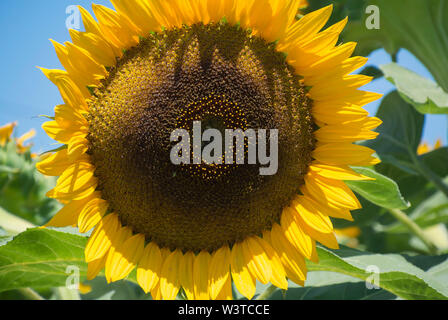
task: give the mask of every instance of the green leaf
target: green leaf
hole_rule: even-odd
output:
[[[409,215],[410,218],[422,228],[426,228],[441,223],[448,223],[448,199],[442,192],[438,192],[426,199],[417,206],[415,208]],[[400,223],[390,225],[387,229],[388,232],[406,232],[407,228]]]
[[[377,130],[380,134],[378,138],[374,140],[363,143],[377,152],[383,162],[390,163],[404,171],[414,174],[418,174],[412,162],[411,154],[416,154],[418,146],[421,140],[424,121],[424,116],[418,112],[401,98],[397,91],[393,91],[385,97],[380,106],[376,116],[384,122]]]
[[[349,187],[367,200],[381,207],[389,209],[407,209],[410,205],[403,197],[400,192],[398,185],[392,180],[385,176],[384,176],[369,168],[359,167],[352,167],[355,171],[370,178],[374,178],[376,180],[358,181],[346,181],[346,183]]]
[[[447,43],[448,35],[448,2],[444,0],[403,0],[399,1],[383,0],[371,0],[367,1],[359,1],[365,8],[370,5],[374,5],[379,8],[380,16],[380,30],[369,30],[366,26],[366,19],[370,16],[361,9],[362,16],[351,16],[350,23],[343,34],[344,41],[357,41],[358,45],[356,54],[366,56],[375,50],[384,47],[391,55],[396,55],[400,48],[406,49],[416,56],[429,70],[441,87],[448,93],[448,74],[445,69],[448,64],[448,47]],[[339,0],[337,5],[351,6],[351,1]]]
[[[350,300],[387,300],[396,299],[396,296],[383,289],[376,289],[374,290],[368,289],[365,282],[353,277],[338,273],[323,271],[308,272],[308,277],[304,287],[300,287],[290,282],[289,288],[283,296],[281,289],[276,291],[269,300]]]
[[[360,73],[360,74],[368,76],[373,77],[374,80],[380,78],[384,76],[383,72],[381,70],[374,66],[366,66]]]
[[[317,264],[309,262],[307,267],[311,271],[329,271],[341,273],[347,275],[364,280],[368,280],[373,276],[373,267],[378,271],[379,280],[376,284],[380,287],[403,299],[448,299],[448,287],[446,283],[440,282],[435,278],[407,261],[404,257],[397,254],[375,254],[359,251],[345,247],[338,250],[331,250],[318,247],[318,254],[321,261]]]
[[[434,82],[419,75],[407,69],[402,67],[395,63],[390,64],[381,66],[380,67],[386,78],[395,85],[402,98],[407,102],[414,106],[421,114],[448,114],[448,94],[439,86]]]
[[[85,278],[87,266],[84,260],[84,250],[87,240],[85,237],[78,236],[45,229],[30,229],[16,237],[5,245],[0,248],[0,292],[17,289],[30,287],[34,289],[40,289],[65,286],[70,273],[66,272],[68,266],[79,268],[81,278]]]
[[[428,167],[436,174],[441,177],[445,177],[448,176],[448,147],[443,147],[424,154],[420,156],[421,159],[427,167]]]
[[[447,258],[444,262],[437,265],[429,269],[427,273],[441,283],[448,283],[448,260]]]

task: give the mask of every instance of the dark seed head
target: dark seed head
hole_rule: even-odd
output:
[[[160,246],[194,251],[213,250],[267,230],[279,220],[282,210],[298,192],[308,168],[315,142],[313,136],[314,126],[310,113],[311,103],[299,78],[286,62],[283,54],[275,51],[274,45],[235,26],[222,23],[206,25],[200,24],[151,35],[125,54],[100,88],[96,90],[95,97],[90,104],[90,151],[103,196],[110,204],[110,208],[119,215],[123,223]],[[260,176],[259,165],[219,165],[209,164],[176,166],[170,162],[170,152],[173,145],[170,141],[171,131],[181,128],[191,130],[194,120],[217,129],[279,129],[279,170],[274,176]]]

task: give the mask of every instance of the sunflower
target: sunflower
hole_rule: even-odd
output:
[[[31,130],[27,132],[20,137],[15,139],[16,151],[19,154],[24,154],[31,149],[32,145],[30,144],[25,144],[26,141],[33,138],[37,132],[32,128]],[[1,127],[0,128],[0,147],[4,147],[8,141],[10,141],[14,130],[17,125],[17,121],[12,123],[9,123]],[[36,158],[37,154],[32,153],[31,156],[32,158]]]
[[[337,44],[339,36],[347,22],[347,18],[322,31],[332,12],[331,5],[296,19],[301,2],[289,0],[111,0],[115,10],[99,5],[92,5],[97,21],[85,9],[80,8],[86,32],[70,30],[72,41],[62,44],[52,41],[65,71],[42,69],[43,73],[59,88],[64,104],[56,107],[54,120],[44,124],[43,129],[63,146],[36,166],[44,174],[59,177],[55,188],[47,195],[65,203],[64,208],[46,225],[54,227],[77,226],[82,234],[93,229],[85,249],[85,258],[88,264],[88,279],[94,279],[103,269],[108,282],[124,279],[136,268],[136,279],[146,293],[151,293],[154,299],[174,299],[181,292],[189,299],[232,299],[232,281],[239,292],[249,299],[254,298],[256,281],[287,289],[289,280],[303,286],[307,272],[305,258],[317,263],[316,242],[336,250],[338,246],[330,217],[352,220],[350,211],[361,208],[359,201],[343,181],[370,179],[353,171],[348,165],[373,165],[379,162],[372,150],[353,142],[376,138],[374,130],[382,122],[369,116],[362,106],[377,99],[380,95],[359,90],[371,77],[350,74],[366,64],[367,58],[351,57],[356,43]],[[257,165],[173,165],[170,161],[170,134],[176,127],[191,130],[192,123],[198,120],[214,128],[278,129],[279,172],[272,176],[259,176]]]
[[[439,139],[437,139],[434,145],[435,146],[432,146],[428,143],[427,142],[423,142],[418,146],[417,153],[418,155],[422,155],[434,150],[436,150],[442,147],[442,141],[439,137]]]
[[[13,123],[9,123],[0,127],[0,146],[3,147],[6,145],[6,144],[10,139],[13,133],[14,129],[17,125],[17,123],[15,122]]]

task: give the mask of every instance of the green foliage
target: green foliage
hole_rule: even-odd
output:
[[[70,273],[67,273],[67,268],[71,266],[79,268],[81,275],[85,277],[87,266],[84,260],[84,250],[86,242],[86,238],[66,233],[49,230],[39,229],[31,229],[19,235],[16,238],[0,248],[0,292],[10,290],[31,287],[35,289],[40,289],[64,286]]]
[[[55,179],[41,175],[35,168],[35,160],[31,159],[30,151],[22,155],[17,153],[15,143],[11,142],[4,148],[0,148],[0,207],[9,212],[36,224],[40,225],[46,222],[57,210],[60,206],[57,202],[46,197],[46,192],[50,190],[55,184]]]
[[[394,62],[392,64],[386,65],[380,67],[385,77],[395,85],[402,98],[407,102],[415,107],[420,113],[427,114],[448,114],[448,93],[444,92],[436,83],[400,66]]]
[[[368,168],[356,167],[354,170],[359,173],[376,180],[358,181],[348,181],[346,182],[349,187],[368,200],[372,203],[384,208],[391,209],[407,209],[410,205],[403,197],[400,192],[398,185],[392,180],[387,177],[376,172],[372,169]]]
[[[448,74],[445,69],[448,64],[448,46],[446,40],[448,36],[448,3],[443,0],[403,0],[399,1],[381,0],[359,0],[357,5],[365,8],[370,5],[374,5],[379,8],[381,25],[379,30],[367,30],[365,23],[368,15],[365,10],[357,11],[363,13],[359,16],[350,15],[352,23],[348,27],[344,34],[344,41],[358,41],[357,54],[366,56],[376,49],[383,48],[392,55],[396,55],[400,48],[407,49],[412,53],[427,67],[441,87],[448,93]],[[338,0],[337,3],[343,7],[350,6],[351,1]]]
[[[383,123],[377,130],[380,134],[378,138],[374,140],[366,142],[365,145],[375,150],[383,162],[389,163],[403,170],[411,173],[415,173],[415,169],[412,163],[412,157],[417,151],[421,138],[424,120],[424,116],[420,114],[411,106],[404,101],[395,90],[386,96],[383,100],[376,115],[379,118],[383,120]]]
[[[65,286],[67,279],[71,275],[69,267],[78,267],[81,281],[85,281],[86,273],[86,264],[84,260],[84,249],[86,242],[86,237],[45,229],[31,229],[18,236],[12,241],[0,248],[0,292],[5,291],[30,287],[37,289],[42,289]],[[308,267],[310,271],[324,271],[335,272],[366,281],[372,278],[373,272],[368,266],[374,266],[379,272],[379,282],[375,284],[394,295],[406,299],[448,299],[448,287],[437,281],[435,277],[412,264],[401,255],[381,255],[344,248],[334,251],[322,248],[317,248],[320,260],[319,264],[309,263]],[[135,294],[135,298],[143,298],[141,291],[132,286],[126,288]],[[104,299],[108,297],[104,289],[89,295]],[[436,269],[438,276],[444,276],[445,267]],[[135,283],[135,274],[128,279]],[[359,292],[366,294],[365,290],[358,288]],[[353,296],[350,298],[360,298],[363,296]],[[110,292],[118,289],[109,288]],[[328,281],[332,281],[332,277],[328,277]],[[292,297],[293,291],[287,297]],[[108,293],[112,296],[116,293]]]

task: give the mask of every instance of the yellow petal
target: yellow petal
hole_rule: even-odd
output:
[[[319,145],[313,152],[313,157],[317,160],[323,163],[331,165],[353,165],[361,162],[370,159],[372,155],[376,152],[369,148],[363,146],[346,143],[328,143],[330,144]]]
[[[293,24],[289,29],[284,39],[280,41],[278,46],[278,50],[283,51],[288,51],[288,48],[299,45],[299,44],[308,40],[315,36],[325,25],[330,17],[333,9],[333,5],[330,5],[323,8],[310,13],[306,15],[298,21]]]
[[[190,251],[183,255],[182,265],[179,270],[180,283],[185,293],[188,300],[195,300],[194,286],[195,288],[194,281],[194,268],[195,254]]]
[[[304,231],[296,222],[294,218],[294,213],[292,209],[287,206],[283,211],[281,219],[281,226],[283,230],[283,235],[290,243],[293,246],[299,251],[301,255],[308,259],[311,259],[313,255],[314,240],[307,234]]]
[[[151,295],[154,301],[159,301],[163,299],[162,294],[160,288],[160,283],[158,283],[151,291]]]
[[[107,39],[115,45],[120,47],[126,49],[130,48],[138,43],[139,39],[138,34],[138,30],[135,30],[128,20],[114,11],[106,7],[99,5],[93,4],[92,6],[95,14],[98,19],[101,30]]]
[[[140,31],[142,36],[146,36],[149,32],[158,30],[159,28],[157,22],[153,17],[150,12],[149,8],[146,1],[137,0],[131,3],[127,0],[111,0],[113,6],[117,9],[118,13],[122,15],[127,17]]]
[[[210,293],[211,299],[215,300],[218,296],[230,275],[230,258],[231,254],[228,246],[225,245],[213,253],[211,258],[209,271],[210,287]]]
[[[116,214],[109,214],[101,220],[89,238],[85,250],[85,254],[86,262],[91,262],[99,259],[103,257],[111,247],[113,238],[115,237],[119,229],[120,220]]]
[[[63,173],[58,180],[55,190],[56,192],[61,194],[78,195],[87,189],[91,187],[97,183],[94,174],[94,166],[87,162],[81,162],[81,161],[73,164],[68,167]]]
[[[105,268],[105,264],[107,259],[107,255],[104,255],[103,257],[88,263],[87,278],[88,281],[95,279],[101,271],[102,270]]]
[[[280,258],[270,244],[265,240],[256,236],[256,239],[260,245],[266,253],[269,260],[272,268],[272,273],[270,281],[272,282],[272,284],[282,289],[287,290],[288,288],[288,283],[286,279],[286,274]]]
[[[315,200],[324,203],[330,203],[337,207],[345,208],[354,210],[359,209],[362,207],[358,200],[351,190],[346,186],[344,182],[338,180],[334,180],[321,177],[311,172],[305,177],[305,181],[307,189],[311,194]]]
[[[343,219],[351,221],[354,221],[350,212],[348,209],[334,206],[329,203],[323,204],[319,203],[318,201],[313,199],[313,198],[305,186],[304,185],[299,189],[304,195],[306,199],[304,203],[310,203],[309,206],[312,206],[316,212],[320,212],[324,215],[331,217]]]
[[[334,232],[328,233],[323,233],[313,228],[309,227],[309,225],[302,219],[301,219],[298,214],[296,217],[299,217],[296,220],[301,226],[305,231],[308,234],[314,239],[324,245],[332,249],[339,249],[339,247],[336,236]]]
[[[329,233],[333,232],[333,226],[331,221],[328,216],[319,210],[320,206],[315,205],[315,202],[306,197],[302,196],[297,196],[295,200],[293,201],[293,205],[297,213],[293,216],[302,220],[309,226],[323,233]]]
[[[17,124],[17,123],[13,122],[15,123],[10,123],[1,127],[0,128],[0,146],[4,147],[6,143],[10,138],[12,135],[14,129]]]
[[[72,201],[65,205],[45,226],[48,227],[56,227],[56,228],[72,226],[76,226],[78,222],[78,218],[80,214],[86,206],[89,201],[91,201],[93,196],[87,198],[82,200]]]
[[[246,257],[246,260],[249,261],[248,266],[249,271],[253,277],[257,279],[263,284],[267,284],[270,280],[272,276],[272,267],[269,258],[264,249],[258,242],[254,237],[246,239],[242,244],[243,246],[243,253]]]
[[[180,289],[179,270],[180,263],[183,256],[181,250],[177,250],[173,252],[166,258],[162,267],[160,281],[160,288],[161,294],[164,300],[175,300],[177,296]]]
[[[195,299],[200,300],[208,300],[210,295],[209,294],[209,284],[208,273],[211,257],[209,253],[205,251],[201,251],[196,257],[194,261],[193,273],[194,285],[194,289]]]
[[[81,137],[85,137],[88,133],[86,128],[80,130],[80,127],[66,128],[62,127],[57,121],[48,121],[42,125],[43,130],[46,132],[49,137],[59,142],[67,145],[74,136]]]
[[[232,283],[231,277],[229,276],[225,282],[221,290],[215,300],[225,301],[228,300],[233,300]]]
[[[110,272],[111,281],[113,282],[125,279],[136,266],[138,262],[141,259],[144,249],[145,236],[142,234],[138,234],[129,238],[125,241],[116,249],[111,260],[112,266]]]
[[[77,78],[81,79],[83,86],[99,85],[101,80],[105,78],[108,74],[106,70],[103,65],[99,64],[91,55],[88,51],[69,42],[66,42],[66,46],[68,53],[68,58],[72,67],[76,71],[69,71],[69,75],[73,74],[77,76]]]
[[[40,69],[46,77],[57,86],[62,97],[66,105],[70,106],[73,110],[81,110],[88,111],[89,109],[85,100],[91,94],[87,92],[87,97],[80,89],[72,80],[67,72],[59,70],[53,70],[41,68]]]
[[[281,227],[277,224],[275,224],[272,229],[271,233],[265,232],[262,237],[270,239],[272,245],[275,249],[279,256],[285,269],[286,274],[288,278],[298,284],[303,286],[306,279],[307,270],[304,258],[298,252],[284,236],[284,232]]]
[[[338,66],[345,60],[349,58],[352,54],[356,47],[356,43],[352,42],[349,42],[336,47],[318,61],[307,67],[302,67],[293,63],[299,73],[304,76],[316,75],[320,74],[322,75],[333,70]]]
[[[363,140],[369,140],[374,139],[380,134],[369,129],[369,126],[375,126],[369,118],[362,120],[357,122],[353,122],[348,125],[340,125],[342,124],[335,125],[325,126],[314,133],[316,138],[321,142],[326,143],[334,143],[353,142]],[[363,123],[367,123],[364,127]]]
[[[121,259],[123,255],[123,245],[126,241],[132,237],[132,230],[128,227],[119,227],[118,231],[111,239],[111,246],[108,253],[105,268],[105,274],[107,282],[110,283],[119,280],[121,273],[119,272],[123,267],[127,267],[127,264]],[[117,261],[123,261],[125,265],[117,265]]]
[[[324,75],[309,75],[305,77],[305,81],[308,85],[312,86],[326,80],[328,78],[340,78],[345,76],[359,69],[364,66],[368,62],[368,58],[364,57],[356,56],[355,57],[351,57],[343,61],[339,67],[333,70],[328,72]]]
[[[159,247],[154,243],[149,243],[146,247],[143,253],[142,258],[138,264],[137,275],[137,279],[139,284],[146,293],[148,293],[155,288],[159,281],[163,259]]]
[[[78,222],[79,229],[80,233],[86,233],[98,224],[107,211],[108,205],[107,201],[99,198],[95,198],[87,203],[79,215]]]
[[[87,139],[81,136],[76,136],[69,140],[67,151],[67,155],[71,161],[75,161],[78,159],[88,151],[89,147],[88,143],[89,143]]]
[[[309,166],[309,170],[312,172],[329,179],[352,181],[374,180],[374,179],[363,175],[358,173],[354,171],[349,167],[345,165],[336,166],[332,165],[327,165],[316,162]]]
[[[362,75],[348,75],[343,77],[327,78],[326,80],[314,85],[310,92],[311,95],[315,101],[321,101],[330,100],[337,97],[345,96],[347,92],[353,92],[357,89],[369,83],[373,80],[373,77]]]
[[[48,176],[59,176],[73,163],[69,159],[67,153],[67,149],[63,149],[47,157],[43,160],[36,164],[37,170],[41,173]]]
[[[54,108],[55,114],[54,119],[60,126],[62,128],[73,131],[78,131],[83,132],[87,131],[88,126],[89,126],[84,114],[86,114],[86,110],[76,110],[68,105],[59,105]]]
[[[255,294],[256,288],[256,284],[255,280],[250,273],[248,269],[247,262],[244,255],[242,243],[235,243],[231,251],[231,272],[234,283],[238,291],[244,296],[248,299],[251,300]]]
[[[315,119],[320,122],[331,125],[341,125],[354,121],[367,119],[369,113],[365,110],[360,107],[353,105],[346,105],[334,108],[328,108],[327,105],[318,105],[314,104],[313,106],[312,113]]]
[[[73,44],[83,49],[88,52],[91,56],[98,64],[111,67],[116,64],[116,56],[114,51],[112,47],[101,37],[92,33],[82,32],[75,30],[69,30],[69,31]]]

